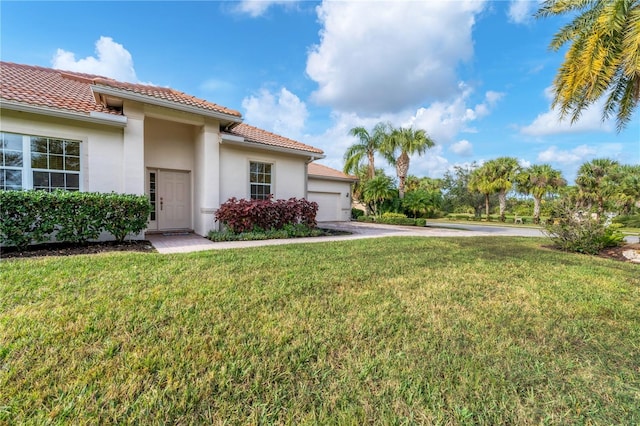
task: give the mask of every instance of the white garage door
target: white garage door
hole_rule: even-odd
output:
[[[330,221],[341,221],[340,197],[340,193],[320,192],[309,192],[308,194],[308,199],[317,203],[319,207],[316,218],[317,222]]]

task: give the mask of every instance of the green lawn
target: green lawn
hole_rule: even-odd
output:
[[[640,424],[640,268],[636,265],[545,249],[545,239],[481,238],[388,238],[169,255],[124,253],[0,262],[0,424],[73,424],[366,424]]]

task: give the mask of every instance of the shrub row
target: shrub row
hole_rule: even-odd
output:
[[[402,214],[390,214],[384,213],[381,217],[369,216],[361,216],[357,218],[357,222],[372,223],[376,223],[393,225],[410,226],[417,226],[422,227],[426,226],[426,218],[409,218]]]
[[[486,221],[486,215],[478,216],[473,215],[475,214],[463,213],[451,213],[446,216],[447,219],[452,220]],[[533,223],[533,216],[523,216],[517,215],[522,221],[522,223]],[[489,221],[494,222],[500,222],[500,215],[489,215]],[[506,215],[505,223],[513,223],[515,219],[515,215]]]
[[[273,239],[304,238],[302,237],[314,237],[326,235],[326,231],[316,228],[311,228],[301,223],[296,225],[287,225],[283,228],[278,230],[274,229],[263,231],[251,231],[239,233],[234,233],[226,230],[220,231],[210,231],[208,235],[209,239],[215,242],[234,241],[249,241]]]
[[[287,200],[274,200],[270,197],[265,200],[254,200],[238,199],[234,197],[223,203],[216,213],[216,220],[234,233],[240,233],[252,231],[256,229],[266,230],[277,229],[282,229],[287,225],[301,224],[311,228],[316,226],[316,215],[318,208],[318,204],[304,199],[291,198]]]
[[[83,243],[98,238],[103,231],[110,233],[116,240],[122,241],[130,234],[137,234],[146,228],[151,206],[146,197],[132,195],[58,191],[50,193],[42,191],[0,191],[0,243],[22,249],[29,245],[50,241],[54,238],[58,242]]]

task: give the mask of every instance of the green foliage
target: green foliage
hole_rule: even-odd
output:
[[[635,228],[640,228],[640,214],[635,215],[621,215],[613,218],[612,222],[615,223],[620,224],[624,227]]]
[[[325,235],[325,231],[320,229],[308,226],[304,224],[288,224],[280,229],[275,229],[263,230],[255,227],[253,230],[236,233],[230,230],[216,231],[210,231],[208,235],[209,239],[215,242],[234,241],[249,241],[273,239],[301,238],[306,237],[315,237]]]
[[[605,226],[603,219],[594,219],[589,215],[583,215],[574,207],[566,203],[559,203],[554,214],[553,219],[548,221],[544,226],[544,232],[553,242],[555,246],[561,250],[589,254],[598,254],[603,248],[619,246],[624,240],[624,236],[619,230],[620,225]]]
[[[30,244],[50,241],[53,236],[58,242],[82,243],[98,238],[103,231],[111,233],[117,241],[122,241],[130,234],[136,234],[145,229],[150,209],[150,205],[146,197],[132,195],[58,191],[51,193],[40,191],[0,191],[0,243],[22,249]]]
[[[361,209],[356,208],[352,208],[351,211],[351,218],[356,220],[360,217],[365,215],[365,211]]]

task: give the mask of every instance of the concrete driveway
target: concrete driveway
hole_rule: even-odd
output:
[[[253,247],[272,245],[311,243],[397,236],[446,237],[495,236],[514,236],[535,237],[543,235],[540,230],[533,228],[524,228],[493,226],[469,225],[439,224],[433,224],[433,226],[421,227],[400,226],[354,222],[320,222],[317,227],[347,232],[350,234],[321,237],[251,241],[213,242],[207,239],[193,234],[179,235],[164,235],[160,234],[148,235],[147,238],[159,253],[183,253],[207,250]]]

